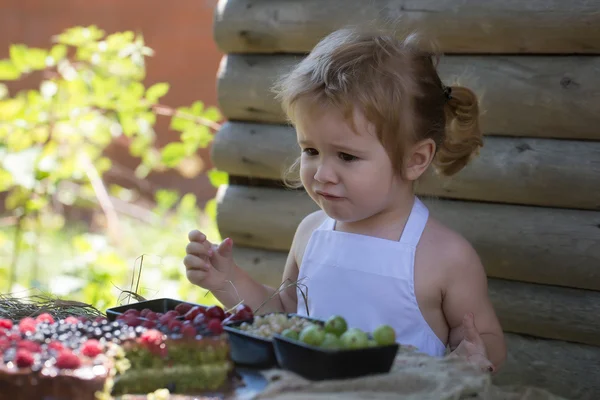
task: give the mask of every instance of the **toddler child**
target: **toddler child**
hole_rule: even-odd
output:
[[[495,371],[503,363],[506,353],[503,332],[488,296],[486,274],[475,251],[464,238],[429,215],[428,209],[414,193],[413,185],[433,165],[440,174],[449,176],[462,169],[483,144],[478,122],[478,103],[475,94],[463,86],[444,86],[437,73],[435,55],[417,44],[415,34],[399,40],[394,36],[342,28],[325,37],[276,87],[285,112],[296,129],[301,155],[298,160],[301,185],[321,209],[304,218],[297,228],[283,273],[283,282],[301,281],[302,286],[283,289],[262,307],[261,312],[297,313],[319,318],[342,314],[350,326],[369,331],[382,324],[389,324],[396,330],[398,343],[414,346],[431,356],[444,356],[448,346],[452,355],[464,357],[486,370]],[[189,281],[213,292],[224,305],[230,307],[242,300],[255,309],[276,291],[252,279],[233,259],[231,238],[215,246],[200,231],[191,231],[184,262]],[[298,291],[306,290],[307,305]]]

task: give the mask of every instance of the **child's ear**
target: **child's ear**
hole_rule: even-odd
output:
[[[405,178],[410,181],[414,181],[420,178],[430,165],[435,155],[436,149],[436,143],[431,139],[425,139],[414,144],[409,150],[404,169]]]

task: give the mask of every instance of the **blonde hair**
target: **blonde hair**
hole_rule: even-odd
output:
[[[355,108],[361,110],[368,121],[374,125],[378,138],[386,150],[396,173],[402,174],[406,145],[430,137],[436,144],[436,153],[433,163],[438,173],[447,176],[453,175],[462,169],[483,144],[479,123],[479,109],[477,96],[472,90],[461,86],[444,86],[436,70],[438,55],[432,50],[423,49],[418,42],[418,35],[411,34],[400,40],[396,35],[346,28],[331,33],[319,42],[310,53],[296,67],[277,82],[274,89],[290,122],[295,125],[299,107],[304,107],[309,110],[322,110],[332,106],[340,110],[353,127],[353,113]],[[298,166],[298,159],[291,169]]]

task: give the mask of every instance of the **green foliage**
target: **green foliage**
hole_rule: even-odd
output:
[[[37,90],[25,90],[11,95],[7,85],[0,82],[0,191],[8,193],[4,205],[18,222],[17,234],[13,242],[10,277],[2,282],[15,283],[19,254],[23,251],[36,250],[24,238],[33,235],[40,242],[42,234],[50,235],[63,227],[64,221],[55,204],[96,206],[101,202],[95,198],[102,194],[102,175],[111,168],[111,161],[103,155],[107,146],[120,136],[128,142],[130,153],[141,160],[135,174],[142,179],[153,171],[176,168],[188,158],[195,157],[198,150],[210,144],[221,116],[217,108],[206,108],[199,100],[188,107],[172,108],[158,102],[168,94],[169,83],[159,82],[145,87],[146,57],[153,55],[153,50],[146,46],[142,36],[129,31],[106,35],[104,31],[94,26],[70,28],[53,38],[54,44],[48,49],[33,48],[22,44],[11,45],[8,59],[0,60],[0,81],[16,80],[38,70],[41,79]],[[108,280],[121,278],[109,266],[121,272],[128,264],[113,250],[106,253],[96,251],[95,258],[88,256],[79,262],[89,284],[82,292],[94,304],[106,304],[110,297],[106,284]],[[181,199],[179,194],[162,190],[157,193],[156,215],[166,218],[168,211],[180,218],[198,219],[196,199],[188,194]],[[154,128],[158,117],[170,118],[170,128],[180,133],[178,140],[158,149]],[[227,181],[226,174],[211,171],[211,181],[217,186]],[[76,249],[85,254],[85,238],[77,237],[73,241]],[[0,264],[0,278],[4,274]]]

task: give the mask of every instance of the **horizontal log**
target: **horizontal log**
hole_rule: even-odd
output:
[[[600,293],[492,279],[488,280],[490,296],[506,334],[508,353],[506,362],[499,374],[494,377],[495,383],[501,385],[530,385],[544,388],[556,394],[579,399],[596,399],[591,395],[600,393],[600,382],[587,377],[600,375],[600,347],[594,346],[599,343],[600,326],[595,322],[600,306]],[[283,252],[269,251],[245,247],[237,247],[234,253],[236,262],[261,283],[274,287],[280,286],[283,269],[287,254]],[[569,343],[559,340],[543,340],[538,337],[557,337],[572,341],[574,339],[592,343],[592,345]],[[533,336],[527,337],[512,332],[523,332]]]
[[[420,0],[416,1],[396,0],[300,0],[292,1],[270,0],[221,0],[216,10],[213,29],[215,41],[223,53],[300,53],[309,51],[322,37],[343,26],[370,23],[380,26],[390,26],[401,32],[417,29],[426,33],[436,40],[444,52],[467,53],[600,53],[600,45],[596,39],[600,36],[600,18],[597,1],[573,0],[568,2],[541,0],[530,1],[472,0],[455,1],[451,0]]]
[[[465,237],[480,255],[489,276],[504,279],[596,290],[600,290],[600,212],[556,209],[459,201],[424,199],[433,216]],[[267,249],[285,251],[289,249],[296,227],[304,216],[319,208],[303,191],[241,186],[221,186],[218,193],[217,222],[222,237],[230,236],[238,245]]]
[[[486,137],[479,157],[453,178],[441,177],[431,171],[417,185],[417,194],[460,199],[543,206],[600,210],[600,190],[589,190],[600,185],[600,142],[564,141],[545,139]],[[211,157],[216,167],[233,175],[276,180],[282,179],[284,170],[291,165],[300,153],[294,128],[288,126],[234,122],[227,122],[217,134],[213,143]]]
[[[600,398],[600,371],[600,347],[552,340],[539,339],[515,334],[507,333],[506,338],[508,353],[507,359],[502,369],[493,378],[494,383],[501,386],[533,386],[542,388],[567,399],[595,400]]]
[[[505,332],[525,334],[543,338],[570,341],[592,345],[600,345],[600,325],[597,317],[600,313],[600,292],[543,285],[489,278],[489,295]],[[240,247],[234,254],[237,264],[243,268],[255,279],[262,283],[276,288],[280,285],[287,254],[284,252],[263,250],[246,247]]]
[[[471,88],[479,94],[482,109],[481,124],[484,133],[498,135],[600,140],[600,115],[597,111],[600,107],[600,57],[455,56],[449,56],[442,59],[439,68],[440,75],[447,85],[457,80],[463,85]],[[222,61],[218,75],[218,98],[221,110],[228,119],[273,123],[287,123],[280,105],[271,89],[276,79],[301,60],[301,56],[227,55]]]

